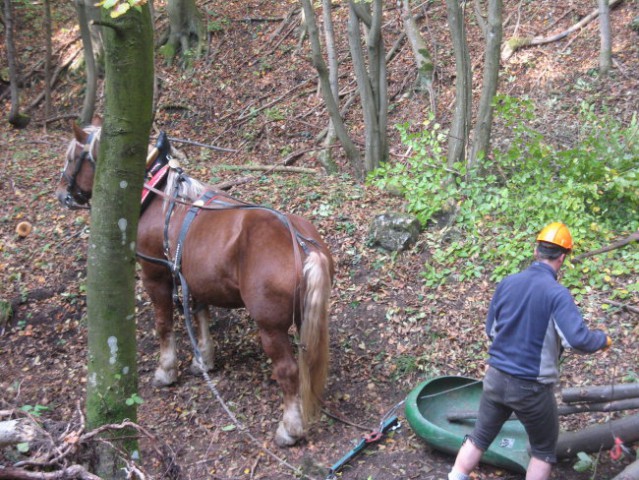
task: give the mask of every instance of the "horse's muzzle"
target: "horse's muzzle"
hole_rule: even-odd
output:
[[[63,191],[59,191],[57,194],[58,201],[64,206],[71,210],[89,209],[90,207],[88,205],[84,205],[77,203],[77,202],[70,193]]]

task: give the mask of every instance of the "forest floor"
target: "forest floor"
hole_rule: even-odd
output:
[[[314,174],[231,170],[227,166],[280,165],[290,154],[314,146],[313,138],[325,128],[326,118],[305,43],[299,48],[299,17],[283,22],[294,1],[245,0],[206,3],[208,22],[220,28],[210,38],[209,53],[186,70],[157,61],[159,85],[154,134],[164,129],[170,136],[235,150],[222,152],[185,143],[174,143],[189,156],[184,168],[195,178],[212,183],[246,177],[231,193],[243,199],[303,215],[316,225],[331,248],[337,267],[331,310],[331,364],[322,418],[310,427],[307,439],[293,448],[278,449],[272,439],[281,415],[280,391],[272,380],[269,362],[261,349],[254,324],[243,311],[219,311],[211,328],[217,342],[216,368],[211,375],[222,398],[259,444],[237,428],[201,378],[188,372],[192,352],[183,326],[178,327],[181,375],[177,385],[160,390],[151,385],[158,349],[149,299],[138,282],[137,303],[140,397],[137,422],[154,435],[154,440],[141,438],[142,466],[152,478],[169,478],[168,463],[174,478],[193,479],[285,479],[299,476],[289,466],[300,468],[312,478],[325,478],[328,468],[348,452],[425,378],[441,375],[483,376],[487,344],[482,327],[494,285],[486,277],[427,289],[420,274],[434,247],[422,237],[411,249],[395,255],[369,246],[369,225],[376,214],[403,210],[403,199],[351,180],[347,166],[338,156],[344,175],[324,176],[313,153],[300,156],[294,165],[314,169]],[[86,382],[86,252],[90,214],[63,209],[53,195],[70,135],[69,120],[42,125],[43,110],[40,104],[31,110],[34,121],[24,130],[12,130],[5,121],[0,126],[2,173],[0,180],[0,299],[10,303],[14,312],[0,327],[0,411],[29,405],[49,421],[78,423]],[[639,13],[637,2],[626,1],[612,11],[615,67],[608,82],[596,79],[599,36],[596,22],[559,41],[517,52],[502,68],[500,92],[533,98],[539,107],[535,126],[558,142],[573,142],[578,134],[577,114],[581,100],[607,105],[617,119],[628,122],[639,104],[639,41],[628,25]],[[590,326],[603,322],[617,341],[609,352],[584,357],[569,353],[562,363],[561,387],[639,381],[637,315],[623,310],[603,310],[603,296],[592,292],[579,304]],[[341,473],[343,480],[445,479],[454,458],[431,449],[414,434],[399,408],[401,427],[361,453]],[[505,6],[506,38],[517,28],[519,35],[550,35],[569,27],[590,11],[582,2],[545,0]],[[437,87],[437,120],[446,126],[450,119],[454,96],[454,63],[447,32],[445,3],[426,6],[422,30],[435,51]],[[428,99],[412,89],[415,74],[409,47],[405,44],[389,64],[390,125],[408,122],[418,131],[429,114]],[[23,106],[37,98],[43,51],[36,32],[23,28],[17,40],[23,66],[34,70],[23,90]],[[76,116],[82,107],[82,73],[67,72],[58,80],[53,97],[55,115]],[[573,469],[575,459],[558,464],[551,478],[569,480],[610,479],[630,462],[628,456],[614,462],[604,450],[598,457],[597,470],[580,473]],[[80,46],[71,27],[75,17],[60,7],[54,51],[59,62]],[[344,96],[355,87],[344,37],[346,8],[335,6],[339,55],[344,61]],[[562,416],[562,429],[571,430],[625,415],[616,413]],[[476,85],[480,85],[482,38],[468,11],[470,44]],[[384,31],[389,49],[401,31],[398,12],[389,6]],[[523,476],[482,464],[474,479],[519,479]],[[347,112],[348,126],[359,144],[363,143],[363,123],[357,105]],[[390,145],[393,161],[401,159],[405,149],[393,128]],[[0,465],[26,458],[15,449],[0,449]],[[27,219],[34,229],[25,239],[15,235],[16,224]],[[496,130],[495,143],[508,141],[507,132]],[[4,112],[9,110],[9,99],[3,95]],[[161,29],[167,22],[162,15],[157,24]]]

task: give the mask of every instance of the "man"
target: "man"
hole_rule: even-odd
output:
[[[589,353],[606,348],[613,342],[603,331],[588,329],[568,289],[557,282],[557,275],[567,255],[573,247],[573,240],[567,227],[562,223],[554,222],[545,227],[538,236],[534,254],[536,261],[527,269],[504,279],[497,287],[490,305],[485,329],[492,343],[489,349],[489,366],[484,381],[477,422],[473,431],[465,440],[457,456],[453,469],[448,476],[449,480],[466,480],[513,411],[525,427],[531,447],[531,458],[527,470],[526,480],[544,480],[549,478],[552,466],[556,461],[555,451],[559,429],[557,409],[553,388],[558,379],[559,357],[563,347]]]

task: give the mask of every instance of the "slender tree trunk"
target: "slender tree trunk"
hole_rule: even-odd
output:
[[[95,177],[87,271],[88,343],[89,354],[86,408],[88,429],[108,423],[118,423],[125,419],[136,420],[136,402],[125,402],[137,393],[135,299],[135,258],[139,207],[152,114],[151,110],[153,89],[153,35],[148,3],[140,11],[133,9],[117,19],[110,19],[108,11],[103,11],[102,22],[105,41],[105,113]],[[97,452],[99,460],[93,471],[103,478],[125,478],[114,451],[104,443]],[[137,450],[137,442],[129,440],[119,445],[135,458]]]
[[[455,54],[456,66],[456,92],[455,107],[449,135],[448,156],[448,167],[452,168],[457,163],[465,164],[466,145],[470,129],[472,100],[472,83],[470,58],[467,45],[463,9],[460,5],[458,0],[446,0],[448,19]]]
[[[364,173],[368,173],[377,167],[388,159],[387,128],[387,84],[385,58],[383,43],[381,32],[382,6],[381,0],[372,0],[372,15],[370,11],[370,5],[350,0],[349,5],[348,37],[352,60],[358,86],[364,118],[365,130],[365,150]],[[367,72],[362,46],[360,27],[360,22],[364,23],[368,28],[366,39],[368,55],[368,70]]]
[[[46,121],[50,116],[52,106],[51,101],[51,79],[52,75],[51,68],[52,44],[51,10],[50,4],[50,0],[44,0],[44,12],[46,37],[45,42],[45,83],[44,81],[45,89],[45,115],[44,128],[46,132],[47,125]]]
[[[19,88],[20,76],[14,42],[13,21],[11,0],[4,0],[4,16],[5,42],[9,71],[11,102],[11,107],[8,118],[9,123],[16,128],[25,128],[29,122],[29,117],[20,113],[20,107]]]
[[[612,41],[609,0],[598,0],[599,12],[600,40],[600,50],[599,61],[600,75],[605,76],[609,73],[612,66]]]
[[[360,154],[357,148],[350,138],[347,131],[339,111],[339,108],[331,92],[331,88],[328,71],[322,55],[317,26],[315,13],[310,0],[301,0],[312,51],[312,64],[317,70],[320,82],[322,94],[330,117],[333,121],[337,136],[339,139],[353,169],[356,178],[363,180],[363,172]]]
[[[497,91],[500,62],[500,54],[502,38],[502,0],[488,0],[488,19],[485,32],[486,46],[482,88],[480,101],[475,128],[474,139],[467,167],[472,167],[477,161],[480,154],[487,156],[490,151],[490,145],[493,110],[492,104]]]
[[[436,111],[436,100],[433,85],[434,64],[429,49],[420,33],[410,7],[410,0],[402,0],[402,15],[405,34],[411,46],[414,58],[416,63],[418,76],[418,87],[422,90],[428,91],[431,110],[435,115]]]
[[[86,76],[86,85],[83,106],[79,121],[83,125],[89,124],[93,116],[95,107],[97,92],[97,71],[94,53],[93,42],[89,24],[89,16],[87,13],[87,7],[84,0],[76,0],[76,8],[78,15],[80,30],[83,46]]]
[[[329,80],[332,95],[336,103],[339,109],[338,65],[331,9],[332,7],[332,0],[322,0],[322,5],[325,43],[328,62]],[[324,142],[325,150],[319,155],[320,161],[328,173],[333,173],[337,172],[337,166],[332,155],[332,148],[337,137],[333,121],[330,117]]]

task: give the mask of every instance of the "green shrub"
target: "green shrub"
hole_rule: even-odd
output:
[[[420,132],[409,132],[409,125],[398,126],[402,139],[412,153],[408,160],[383,166],[370,175],[369,182],[377,187],[398,190],[406,197],[408,210],[417,215],[423,226],[429,226],[452,206],[454,213],[453,235],[444,235],[435,229],[428,229],[424,236],[433,256],[422,272],[427,285],[434,286],[453,279],[460,281],[487,273],[494,282],[526,266],[531,261],[535,234],[550,221],[562,221],[568,225],[575,240],[575,255],[595,249],[639,229],[639,178],[637,170],[639,163],[639,127],[636,117],[627,126],[585,104],[581,106],[579,142],[576,146],[563,149],[553,145],[539,132],[526,125],[534,116],[534,106],[528,101],[505,96],[495,99],[495,117],[512,135],[507,147],[493,151],[493,158],[481,160],[470,172],[462,165],[446,166],[444,142],[447,134],[431,119]],[[586,293],[593,288],[612,291],[613,296],[623,297],[632,293],[632,285],[625,284],[628,274],[638,274],[639,252],[635,245],[625,249],[586,259],[575,268],[564,268],[564,283],[577,294]]]

